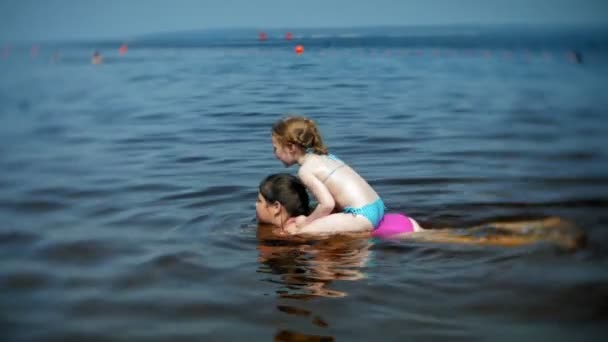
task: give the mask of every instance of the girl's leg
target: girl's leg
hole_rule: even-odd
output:
[[[330,234],[341,233],[362,232],[374,230],[372,224],[368,219],[361,215],[355,215],[348,213],[336,213],[320,218],[305,226],[297,230],[297,234]]]

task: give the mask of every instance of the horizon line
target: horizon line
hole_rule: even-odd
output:
[[[346,26],[305,26],[291,27],[270,25],[262,27],[250,25],[246,26],[220,26],[201,28],[182,29],[162,31],[155,31],[126,35],[121,37],[117,35],[99,36],[63,37],[38,39],[34,38],[14,39],[0,39],[0,43],[4,46],[12,44],[16,45],[38,43],[66,43],[84,41],[131,41],[151,36],[158,36],[171,34],[222,31],[241,31],[250,30],[254,32],[285,30],[285,32],[293,32],[299,30],[324,30],[357,29],[404,28],[485,28],[527,28],[540,29],[544,28],[559,29],[584,29],[599,30],[604,29],[608,30],[608,23],[601,22],[581,23],[542,23],[520,22],[486,23],[472,22],[461,22],[457,23],[413,24],[369,24]]]

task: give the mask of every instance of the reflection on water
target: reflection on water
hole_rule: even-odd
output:
[[[279,236],[272,233],[274,227],[259,225],[257,235],[260,242],[258,246],[259,256],[259,261],[263,264],[259,272],[281,275],[280,279],[284,286],[276,291],[282,298],[292,298],[305,299],[317,296],[328,297],[342,297],[348,294],[330,288],[332,282],[336,280],[344,280],[355,281],[365,278],[362,268],[366,266],[369,258],[371,243],[368,239],[357,237],[336,236],[317,240],[301,241],[286,238],[281,241]]]
[[[358,281],[365,278],[365,268],[369,261],[371,241],[360,236],[337,236],[314,239],[304,239],[296,237],[282,237],[274,233],[274,227],[267,225],[258,225],[257,231],[259,258],[260,265],[258,272],[279,276],[265,280],[279,286],[276,290],[277,297],[299,300],[288,305],[280,304],[276,306],[279,311],[286,314],[309,320],[311,325],[322,328],[329,328],[331,323],[312,310],[301,308],[298,301],[309,300],[319,297],[337,298],[347,296],[346,292],[330,288],[334,281]],[[334,337],[306,334],[292,330],[279,330],[273,339],[276,341],[334,341]]]

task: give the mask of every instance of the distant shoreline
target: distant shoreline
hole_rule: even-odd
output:
[[[127,35],[123,37],[98,37],[53,39],[39,40],[33,39],[15,40],[0,40],[0,45],[14,45],[14,46],[35,44],[46,45],[78,45],[91,43],[104,44],[114,44],[118,42],[143,42],[197,39],[201,41],[216,41],[227,40],[256,39],[258,32],[265,32],[269,40],[281,40],[286,32],[292,32],[294,40],[310,38],[312,36],[327,36],[331,37],[350,36],[384,36],[397,37],[428,36],[432,37],[443,36],[461,37],[466,35],[473,36],[489,36],[513,34],[521,35],[525,37],[531,36],[580,35],[608,36],[608,25],[592,24],[572,24],[568,25],[544,24],[445,24],[443,25],[394,25],[372,26],[338,27],[243,27],[195,29],[163,32],[155,32],[132,35]]]

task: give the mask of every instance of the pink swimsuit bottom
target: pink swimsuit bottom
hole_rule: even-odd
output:
[[[414,232],[414,226],[411,220],[406,215],[395,213],[386,213],[383,217],[378,226],[372,233],[372,237],[385,238],[389,238],[395,235]]]

